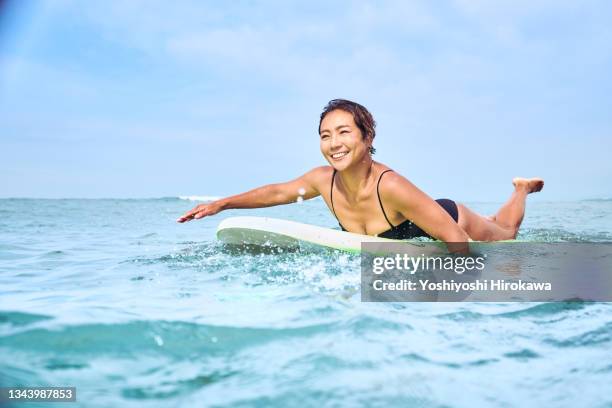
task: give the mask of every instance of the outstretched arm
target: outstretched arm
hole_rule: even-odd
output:
[[[383,201],[388,203],[397,211],[417,225],[431,236],[445,242],[450,252],[456,252],[467,253],[469,249],[468,244],[469,236],[440,205],[408,180],[393,171],[386,175],[380,189]]]
[[[300,196],[306,200],[320,195],[318,187],[318,182],[323,168],[316,168],[296,179],[285,183],[272,184],[263,186],[244,193],[225,198],[206,204],[202,204],[197,206],[176,220],[180,223],[213,215],[223,210],[229,209],[250,208],[258,208],[267,207],[291,203],[296,201]]]

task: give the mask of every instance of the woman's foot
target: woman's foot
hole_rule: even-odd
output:
[[[544,180],[540,178],[531,178],[529,179],[525,178],[517,177],[512,180],[512,182],[516,189],[522,188],[526,189],[527,193],[537,192],[541,191],[544,185]]]

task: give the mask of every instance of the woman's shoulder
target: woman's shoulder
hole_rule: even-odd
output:
[[[382,186],[384,179],[384,184],[392,184],[397,182],[402,179],[406,180],[407,179],[390,167],[384,164],[379,162],[374,162],[381,181],[380,185]]]
[[[320,166],[312,169],[306,173],[306,174],[317,179],[328,178],[332,177],[333,173],[333,167],[329,166]]]
[[[320,187],[330,182],[333,175],[333,168],[330,166],[320,166],[312,169],[303,175],[302,177],[307,180],[313,185]]]
[[[380,180],[379,178],[378,188],[381,195],[389,197],[404,193],[406,189],[410,189],[415,186],[405,177],[389,167],[381,163],[377,163],[379,167]]]

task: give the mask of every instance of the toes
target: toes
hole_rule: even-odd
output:
[[[527,188],[528,193],[538,192],[542,190],[544,185],[544,181],[542,179],[538,178],[527,179],[525,178],[517,177],[512,180],[512,182],[516,189],[520,186],[523,186]]]
[[[541,179],[533,179],[532,181],[532,185],[531,192],[538,192],[542,190],[544,185],[544,181]]]

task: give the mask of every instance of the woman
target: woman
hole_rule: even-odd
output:
[[[543,180],[518,178],[513,180],[515,190],[507,201],[494,216],[484,217],[449,199],[433,200],[408,180],[381,163],[373,161],[372,156],[375,150],[372,146],[375,135],[375,121],[366,108],[348,100],[337,99],[329,102],[320,116],[319,131],[321,152],[330,165],[316,168],[290,182],[268,185],[238,195],[199,205],[179,218],[178,223],[213,215],[226,209],[267,207],[294,202],[300,198],[308,199],[321,195],[343,229],[351,232],[397,239],[406,239],[424,236],[432,237],[448,243],[465,243],[470,238],[476,241],[495,241],[515,238],[524,215],[526,198],[529,193],[540,191],[543,187]]]

